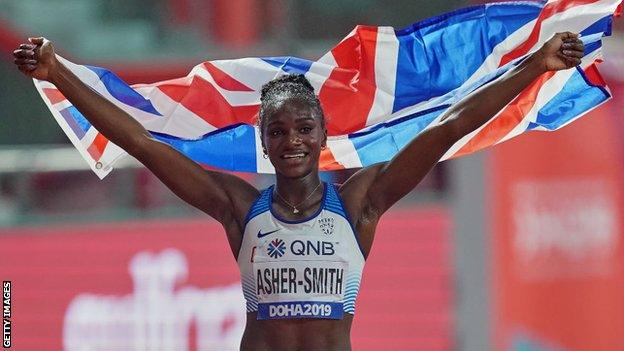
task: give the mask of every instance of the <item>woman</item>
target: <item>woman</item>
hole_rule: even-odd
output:
[[[33,38],[14,51],[15,63],[25,75],[53,83],[102,134],[140,161],[182,199],[208,214],[223,225],[232,251],[239,265],[247,307],[247,322],[241,345],[241,350],[350,350],[350,329],[364,261],[372,246],[376,226],[382,214],[417,185],[425,175],[454,143],[487,121],[536,78],[547,71],[567,69],[579,64],[584,48],[577,35],[568,32],[558,34],[500,78],[486,85],[448,110],[439,124],[424,131],[404,148],[390,161],[362,169],[340,186],[322,183],[318,173],[319,155],[328,140],[323,111],[312,87],[303,76],[284,76],[267,83],[262,90],[259,120],[263,149],[276,171],[276,185],[261,191],[233,175],[204,169],[169,146],[156,140],[138,122],[85,85],[56,59],[52,43],[42,38]]]

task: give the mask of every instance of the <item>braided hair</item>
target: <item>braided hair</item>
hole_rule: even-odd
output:
[[[280,108],[285,100],[289,100],[302,103],[310,107],[315,118],[320,118],[322,128],[325,128],[325,120],[323,111],[319,100],[314,91],[314,88],[305,76],[301,74],[287,74],[274,79],[264,84],[261,90],[260,107],[258,124],[260,129],[261,134],[263,134],[263,129],[268,117]]]

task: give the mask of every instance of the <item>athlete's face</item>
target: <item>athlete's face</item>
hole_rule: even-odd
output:
[[[263,146],[265,147],[270,160],[278,173],[290,178],[304,177],[312,172],[318,172],[319,160],[321,149],[326,143],[326,131],[319,116],[315,116],[313,109],[303,103],[291,100],[286,100],[269,116],[263,125]]]

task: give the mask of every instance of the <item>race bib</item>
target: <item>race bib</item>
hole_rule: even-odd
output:
[[[348,263],[343,261],[301,260],[292,261],[284,260],[280,261],[272,261],[254,262],[254,269],[256,276],[256,292],[258,299],[258,319],[309,318],[342,319],[343,315],[343,308],[342,304],[346,282]]]

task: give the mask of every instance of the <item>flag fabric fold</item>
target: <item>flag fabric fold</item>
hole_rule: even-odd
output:
[[[85,83],[137,120],[159,140],[167,143],[203,166],[233,171],[270,173],[274,171],[269,161],[262,157],[257,120],[262,85],[272,79],[287,73],[303,73],[316,89],[327,119],[328,146],[321,154],[321,171],[361,167],[388,160],[426,128],[438,122],[445,110],[480,87],[505,73],[558,32],[568,31],[580,33],[586,48],[582,64],[572,69],[544,74],[529,86],[487,123],[460,140],[444,155],[443,159],[464,155],[504,141],[530,130],[552,131],[562,127],[609,99],[611,95],[597,68],[601,60],[601,37],[610,35],[612,18],[621,11],[621,0],[550,0],[545,1],[503,2],[470,7],[425,20],[398,31],[390,27],[358,26],[330,51],[315,61],[291,57],[273,57],[207,61],[195,66],[187,76],[162,82],[129,86],[113,73],[103,68],[75,64],[59,57],[62,62]],[[101,135],[87,120],[51,83],[35,80],[35,85],[60,126],[97,175],[102,178],[111,171],[115,162],[126,153]]]

